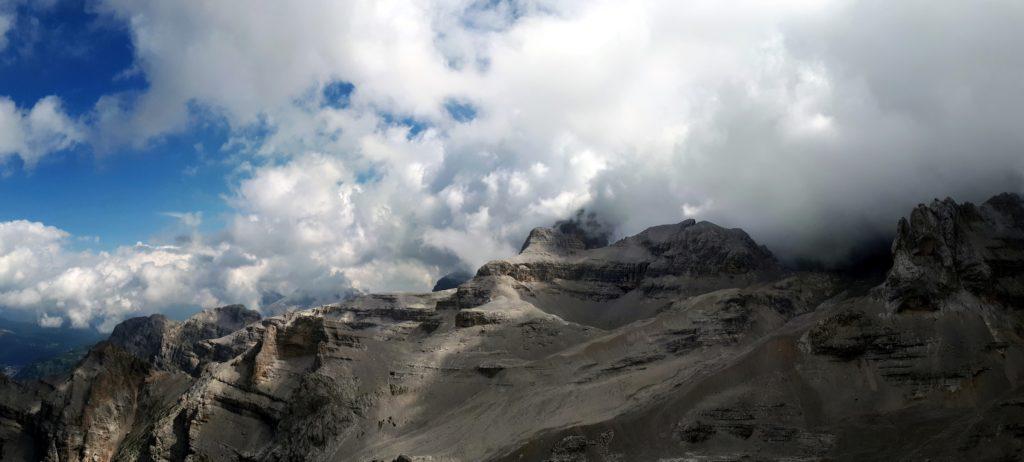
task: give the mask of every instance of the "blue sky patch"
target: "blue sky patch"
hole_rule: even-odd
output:
[[[47,9],[34,8],[30,2],[17,7],[17,20],[12,30],[7,33],[8,46],[0,52],[0,95],[9,97],[21,107],[30,107],[47,95],[58,95],[71,115],[80,115],[90,111],[100,96],[112,93],[144,89],[147,83],[141,72],[133,72],[133,48],[127,27],[109,17],[90,13],[85,0],[64,0]]]
[[[336,109],[343,109],[349,107],[351,95],[355,88],[353,84],[343,81],[333,81],[325,86],[323,90],[324,106]]]
[[[447,101],[445,104],[445,108],[449,115],[455,120],[460,123],[468,123],[477,117],[477,109],[470,103],[452,99]]]
[[[99,237],[98,241],[88,239],[75,241],[77,246],[106,250],[151,239],[161,243],[171,240],[178,227],[175,219],[165,216],[164,212],[203,212],[202,230],[219,229],[229,208],[222,197],[230,193],[225,178],[233,169],[215,149],[223,142],[224,134],[204,133],[202,135],[174,136],[143,153],[120,153],[97,159],[79,149],[48,157],[31,171],[19,170],[0,180],[0,221],[24,219],[58,227],[78,237]]]
[[[389,113],[380,113],[381,117],[387,126],[399,126],[408,128],[407,140],[414,138],[426,129],[430,127],[430,123],[408,116],[399,116]]]

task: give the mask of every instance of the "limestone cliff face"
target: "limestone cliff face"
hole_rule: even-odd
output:
[[[723,228],[708,222],[697,222],[691,219],[672,225],[656,226],[606,247],[588,248],[580,237],[548,228],[537,228],[531,232],[519,255],[508,259],[492,261],[481,267],[472,281],[459,287],[456,295],[442,305],[451,308],[471,308],[490,301],[488,294],[495,293],[492,287],[502,278],[508,278],[521,297],[542,309],[572,321],[605,328],[615,327],[649,316],[678,298],[730,287],[739,287],[779,275],[779,265],[769,250],[755,243],[743,230]],[[620,308],[622,304],[633,305],[633,309]]]
[[[0,376],[0,460],[36,460],[41,457],[37,442],[38,430],[36,426],[37,422],[35,415],[39,413],[41,400],[37,392],[28,387],[13,381],[4,376]]]
[[[994,197],[980,206],[969,203],[959,204],[950,199],[919,206],[911,214],[909,220],[903,219],[899,222],[897,236],[893,246],[894,263],[886,284],[895,310],[939,310],[955,296],[965,293],[984,298],[986,302],[1021,307],[1024,301],[1024,204],[1016,194],[1003,194]]]
[[[238,330],[251,323],[258,321],[261,317],[258,312],[246,309],[243,305],[230,305],[214,309],[203,311],[180,323],[174,322],[159,314],[127,320],[115,327],[109,339],[110,343],[139,358],[159,368],[170,370],[180,369],[193,374],[198,372],[197,367],[206,355],[215,353],[202,341],[222,337]]]
[[[266,318],[236,305],[208,311],[180,323],[156,316],[125,321],[64,380],[49,385],[0,381],[0,460],[137,461],[432,460],[436,461],[811,460],[1021,460],[1024,453],[1024,313],[1020,302],[1023,219],[1021,198],[1003,194],[979,206],[944,201],[917,208],[900,226],[893,248],[894,264],[885,282],[871,290],[841,274],[788,271],[744,232],[692,221],[656,227],[602,248],[573,234],[545,228],[533,230],[519,255],[489,263],[458,288],[423,294],[377,294]]]
[[[519,255],[510,259],[494,261],[483,266],[477,276],[510,275],[521,281],[550,281],[558,279],[615,283],[625,286],[634,286],[644,279],[667,276],[688,277],[739,275],[776,269],[777,263],[769,250],[755,242],[741,229],[727,229],[708,222],[696,222],[692,219],[673,225],[657,226],[603,248],[589,249],[578,236],[563,234],[555,229],[537,228],[531,232]]]

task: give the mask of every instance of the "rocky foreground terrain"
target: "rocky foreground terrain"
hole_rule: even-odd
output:
[[[851,274],[788,270],[743,231],[691,220],[652,228],[603,248],[575,233],[535,228],[518,256],[488,263],[460,287],[426,294],[365,295],[344,302],[267,318],[238,305],[209,310],[179,324],[158,315],[124,321],[65,378],[48,382],[0,382],[0,452],[3,460],[91,461],[180,460],[209,461],[319,460],[372,461],[923,460],[1024,460],[1024,201],[1005,193],[979,206],[947,200],[920,206],[899,224],[887,276],[875,281]]]

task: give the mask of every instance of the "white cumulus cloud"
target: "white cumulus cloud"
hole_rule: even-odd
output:
[[[31,168],[42,158],[48,154],[69,148],[85,140],[85,132],[80,123],[72,119],[65,113],[60,98],[51,95],[38,100],[31,109],[26,110],[18,107],[10,98],[0,97],[0,162],[9,156],[18,155],[27,167]]]
[[[71,252],[62,231],[36,224],[13,225],[25,236],[21,244],[0,248],[2,260],[39,262],[0,270],[0,303],[65,316],[75,325],[183,304],[258,303],[267,292],[329,298],[348,290],[423,290],[446,271],[513,253],[532,226],[550,224],[584,206],[625,234],[692,216],[744,228],[785,258],[841,259],[859,239],[891,232],[897,218],[918,202],[945,195],[973,201],[1002,190],[1022,190],[1024,131],[1019,130],[1024,58],[1016,49],[1024,40],[1024,4],[1007,0],[968,3],[951,1],[605,1],[545,0],[485,2],[465,0],[275,2],[267,0],[205,2],[98,0],[95,10],[124,22],[132,33],[136,66],[150,86],[141,92],[106,95],[98,102],[85,130],[62,114],[58,100],[46,98],[28,112],[0,99],[0,155],[18,153],[28,162],[86,139],[98,150],[127,145],[142,146],[210,117],[227,122],[232,138],[225,150],[238,154],[225,229],[167,246],[143,245],[105,253]],[[344,102],[330,101],[322,89],[343,80],[353,86]],[[185,225],[198,224],[198,215],[176,215]]]

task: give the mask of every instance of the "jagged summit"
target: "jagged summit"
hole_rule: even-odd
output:
[[[285,296],[272,291],[260,301],[272,301],[268,304],[261,302],[260,311],[265,315],[272,316],[285,314],[292,311],[308,309],[321,305],[358,296],[363,294],[360,290],[352,288],[339,288],[338,290],[325,293],[318,291],[311,293],[299,290]]]
[[[497,286],[508,286],[524,299],[546,312],[558,315],[569,321],[604,328],[615,327],[647,317],[671,303],[672,298],[722,288],[743,286],[779,273],[781,269],[769,250],[755,242],[742,230],[724,228],[709,222],[700,222],[690,219],[676,224],[656,226],[607,246],[588,248],[576,233],[567,234],[555,228],[535,228],[529,235],[520,254],[506,259],[488,262],[479,269],[474,279],[459,287],[458,292],[446,306],[465,309],[487,303]]]
[[[364,294],[336,303],[264,318],[238,305],[207,311],[179,323],[158,315],[124,321],[63,380],[53,385],[0,381],[0,460],[86,461],[183,460],[271,461],[426,460],[471,461],[774,460],[1021,460],[1024,455],[1024,341],[1021,290],[1024,278],[1024,207],[1019,196],[1007,193],[978,206],[946,200],[920,206],[899,224],[888,279],[872,291],[854,290],[848,277],[822,271],[788,271],[743,231],[692,220],[651,228],[607,246],[579,238],[577,225],[533,230],[519,255],[487,263],[459,288],[421,294]]]
[[[236,304],[201,311],[182,322],[175,322],[159,314],[126,320],[115,327],[108,341],[136,357],[150,362],[159,367],[185,370],[191,372],[196,372],[196,367],[203,360],[202,356],[210,354],[209,348],[199,344],[200,342],[225,336],[261,319],[261,315],[257,312]]]
[[[588,248],[578,234],[567,234],[553,228],[541,227],[537,227],[532,230],[523,244],[519,253],[520,255],[553,256],[564,256],[571,255]]]
[[[676,274],[683,273],[695,275],[739,274],[777,269],[778,263],[773,255],[765,246],[757,244],[746,232],[738,228],[728,229],[706,221],[696,222],[693,218],[677,224],[651,227],[636,235],[625,239],[614,245],[618,247],[638,246],[646,249],[651,255],[659,257],[656,265],[650,269],[658,274]]]
[[[520,254],[533,254],[543,256],[548,255],[563,256],[570,255],[579,251],[608,246],[609,230],[597,222],[593,215],[585,216],[581,210],[574,219],[560,221],[552,227],[539,227],[532,229],[520,250]]]
[[[518,256],[507,259],[507,261],[531,261],[553,258],[577,256],[581,259],[598,259],[628,261],[652,261],[662,256],[679,261],[679,265],[688,266],[679,271],[693,271],[703,274],[726,273],[738,273],[778,266],[775,258],[767,248],[754,242],[743,229],[727,229],[710,222],[688,219],[679,223],[650,227],[634,236],[627,237],[610,245],[589,247],[579,233],[565,233],[555,228],[534,228],[526,239]]]
[[[212,329],[216,331],[225,331],[233,332],[251,323],[261,319],[259,312],[248,309],[243,305],[239,304],[235,304],[204,310],[190,317],[186,322],[187,325],[194,325]]]
[[[991,301],[1024,307],[1024,202],[1019,195],[1006,193],[993,197],[980,206],[967,202],[960,204],[949,198],[941,201],[937,199],[928,205],[922,204],[915,208],[908,219],[900,219],[893,247],[894,263],[885,283],[895,310],[938,310],[959,295],[968,294]]]

